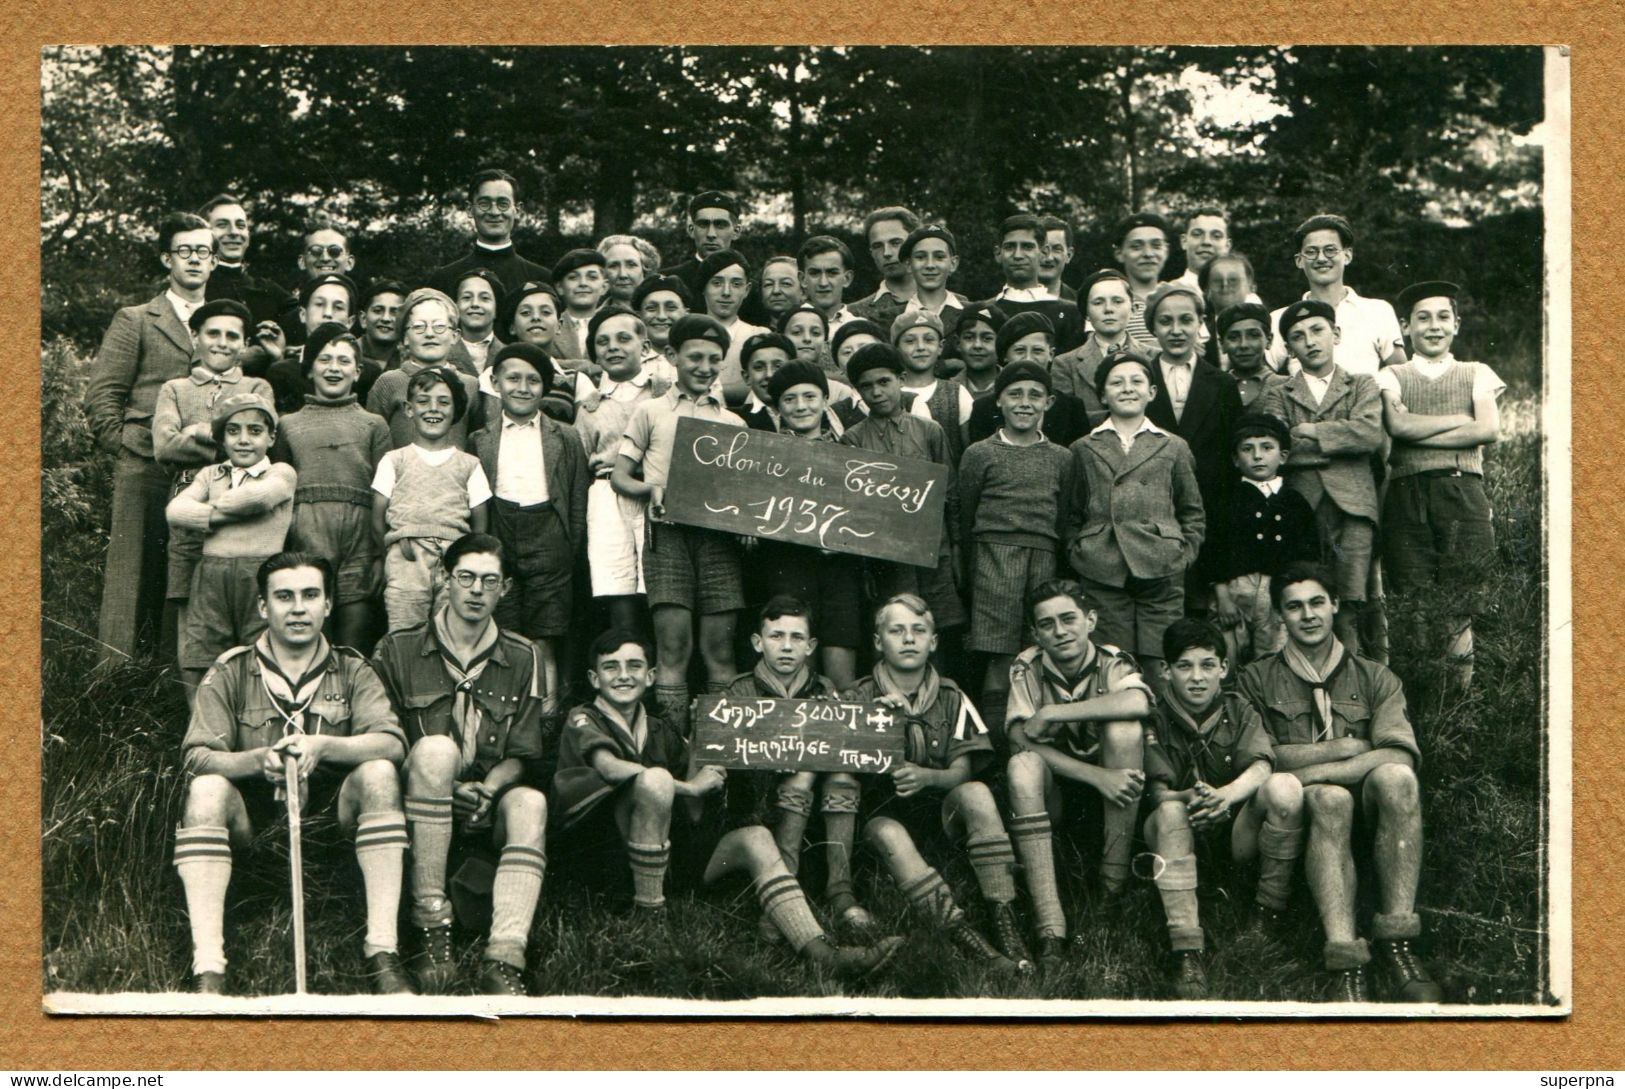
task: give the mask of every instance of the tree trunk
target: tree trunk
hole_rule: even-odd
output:
[[[803,52],[799,49],[793,53],[789,62],[789,162],[793,221],[793,237],[804,238],[806,231],[807,194],[804,161],[802,107],[800,91],[800,71]]]
[[[1132,214],[1139,208],[1140,192],[1137,135],[1137,118],[1133,95],[1134,75],[1131,67],[1126,64],[1118,72],[1118,87],[1123,117],[1123,136],[1125,147],[1125,188],[1128,214]]]

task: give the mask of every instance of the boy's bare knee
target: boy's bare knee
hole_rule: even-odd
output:
[[[734,833],[740,846],[747,856],[759,862],[781,859],[780,852],[771,832],[763,825],[753,825],[739,829]]]
[[[1373,791],[1376,803],[1387,808],[1398,809],[1415,808],[1419,803],[1419,785],[1413,769],[1403,764],[1392,763],[1379,766],[1370,772],[1366,780],[1366,786]]]
[[[459,746],[455,740],[446,735],[429,735],[421,738],[413,745],[406,761],[407,775],[413,786],[419,790],[448,787],[455,778],[461,758]]]
[[[814,788],[817,780],[817,772],[802,771],[789,774],[782,782],[781,785],[803,790],[810,791]]]
[[[1045,773],[1047,768],[1042,758],[1036,752],[1024,751],[1012,755],[1007,764],[1007,782],[1012,793],[1019,793],[1025,798],[1041,797],[1045,788]]]
[[[1106,754],[1120,756],[1137,756],[1141,753],[1143,744],[1143,731],[1140,723],[1129,721],[1104,723],[1101,731],[1102,747]]]
[[[972,821],[985,822],[989,820],[999,821],[998,806],[986,784],[976,781],[970,781],[959,785],[949,792],[948,797],[963,816]]]
[[[1315,784],[1304,791],[1306,807],[1311,817],[1312,825],[1321,829],[1332,828],[1346,829],[1352,824],[1353,810],[1353,799],[1349,791],[1341,785]]]
[[[230,781],[221,775],[197,775],[188,786],[181,824],[188,826],[213,825],[225,825],[228,816],[232,799],[237,790]]]
[[[853,775],[842,772],[832,772],[824,775],[822,785],[827,790],[831,788],[851,789],[860,787],[858,779]]]
[[[1304,801],[1303,788],[1300,781],[1294,776],[1288,773],[1273,773],[1260,788],[1259,799],[1272,816],[1294,816],[1302,812]]]
[[[640,804],[670,806],[675,796],[675,785],[672,775],[663,767],[648,767],[638,774],[635,783],[635,794]]]
[[[535,788],[520,786],[508,790],[502,798],[501,809],[509,828],[510,837],[517,832],[529,833],[546,827],[547,804],[545,795]]]
[[[376,759],[363,762],[352,770],[349,777],[359,788],[364,811],[369,811],[384,808],[400,808],[400,786],[398,774],[394,765],[386,760]]]
[[[864,838],[873,848],[888,854],[893,853],[909,841],[908,834],[901,824],[892,818],[880,817],[869,821],[864,827]]]

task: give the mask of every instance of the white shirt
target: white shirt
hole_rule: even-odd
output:
[[[1317,377],[1305,371],[1300,372],[1315,401],[1317,406],[1322,402],[1335,370],[1329,370],[1324,377]]]
[[[1193,360],[1177,363],[1164,357],[1159,357],[1159,364],[1176,420],[1181,420],[1193,374]]]
[[[842,325],[857,319],[858,316],[854,314],[843,304],[836,312],[827,319],[826,324],[828,339],[832,341],[836,333]]]
[[[1475,401],[1485,395],[1498,396],[1507,386],[1490,367],[1481,363],[1464,362],[1460,364],[1473,369],[1472,397]],[[1435,381],[1440,378],[1453,366],[1460,362],[1449,353],[1435,361],[1413,356],[1409,361],[1426,380]],[[1377,373],[1375,380],[1380,391],[1390,393],[1396,398],[1402,398],[1399,381],[1392,368],[1384,368]]]
[[[1049,301],[1059,297],[1052,293],[1040,283],[1030,288],[1016,288],[1006,284],[995,297],[996,300],[1006,300],[1016,302],[1036,302]]]
[[[960,384],[958,399],[959,406],[958,423],[962,426],[968,424],[974,409],[974,397]],[[925,405],[937,392],[939,381],[932,381],[929,385],[914,387],[905,385],[904,389],[915,394],[915,405]],[[949,425],[947,421],[938,420],[937,422],[945,427]],[[925,418],[932,418],[927,410]]]
[[[391,497],[397,479],[393,458],[386,456],[379,461],[372,486],[373,491],[387,498]],[[482,466],[476,464],[468,481],[469,504],[471,509],[489,500],[492,494]],[[455,447],[432,451],[413,443],[403,448],[431,467],[443,465],[459,452]]]
[[[495,340],[494,332],[479,341],[462,340],[463,345],[468,352],[477,370],[483,373],[486,370],[491,348]]]
[[[967,309],[969,304],[965,297],[955,292],[949,291],[941,304],[933,307],[923,304],[917,295],[910,298],[904,308],[903,313],[923,312],[941,317],[941,311],[951,304],[958,309]]]
[[[187,328],[190,336],[189,322],[193,313],[202,305],[202,301],[196,302],[191,302],[181,297],[171,289],[166,289],[165,296],[183,327]],[[195,344],[196,338],[194,334],[192,338]]]
[[[270,467],[271,463],[268,457],[262,457],[258,462],[246,468],[232,467],[230,475],[232,488],[240,487],[249,478],[257,479],[263,476]]]
[[[1142,417],[1141,425],[1131,434],[1126,437],[1114,427],[1112,421],[1110,417],[1092,429],[1091,434],[1102,432],[1111,432],[1116,434],[1124,452],[1127,453],[1131,450],[1134,439],[1140,434],[1149,433],[1161,435],[1167,433],[1155,425],[1147,418]]]
[[[526,507],[544,502],[549,499],[541,436],[539,413],[524,421],[516,420],[503,413],[499,443],[495,496]]]
[[[1278,475],[1266,481],[1257,481],[1244,477],[1245,479],[1267,497],[1273,496],[1279,493],[1284,483],[1283,478]]]
[[[1403,349],[1403,336],[1393,307],[1387,301],[1360,296],[1353,289],[1345,287],[1345,295],[1335,308],[1339,339],[1334,351],[1334,363],[1349,373],[1376,376],[1383,361],[1397,349]],[[1283,307],[1271,312],[1270,331],[1275,334],[1268,353],[1269,364],[1276,370],[1295,374],[1301,366],[1291,355],[1283,338],[1278,333],[1280,316],[1285,311]],[[1311,298],[1307,292],[1301,298]]]
[[[598,394],[608,400],[620,403],[631,403],[641,399],[654,377],[650,372],[647,363],[637,374],[624,380],[613,380],[606,371],[599,377]]]

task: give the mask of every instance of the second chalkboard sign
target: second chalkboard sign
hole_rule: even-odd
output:
[[[666,518],[678,523],[922,566],[937,565],[948,476],[946,467],[921,459],[881,454],[829,442],[816,442],[684,417],[679,421],[664,500]]]
[[[739,698],[722,695],[701,696],[694,702],[692,762],[696,766],[714,765],[727,768],[885,773],[905,759],[906,731],[893,712],[883,704],[819,699]]]

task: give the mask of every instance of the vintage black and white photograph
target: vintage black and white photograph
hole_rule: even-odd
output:
[[[45,48],[40,59],[43,993],[50,1012],[1055,1016],[1542,1016],[1569,1012],[1568,55],[1542,46],[71,46]]]

